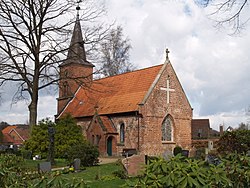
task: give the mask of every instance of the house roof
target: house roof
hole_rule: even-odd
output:
[[[191,123],[193,128],[197,128],[210,129],[210,126],[209,119],[192,119],[192,123]]]
[[[5,134],[9,134],[13,129],[17,128],[17,126],[8,126],[2,130],[2,133]]]
[[[10,144],[15,142],[15,140],[8,134],[3,134],[2,143],[6,144]]]
[[[136,111],[138,110],[138,106],[143,100],[150,87],[153,83],[160,71],[163,65],[159,65],[139,70],[118,75],[105,78],[93,81],[92,85],[88,88],[79,88],[74,97],[67,105],[58,118],[63,115],[70,113],[74,117],[78,117],[93,116],[97,109],[99,115],[120,113]]]
[[[22,142],[28,139],[29,135],[29,126],[22,125],[18,126],[14,125],[13,126],[9,126],[2,130],[3,136],[3,141],[2,141],[3,143],[14,144],[22,144]],[[18,135],[19,139],[14,139],[11,135],[11,134],[13,131]]]

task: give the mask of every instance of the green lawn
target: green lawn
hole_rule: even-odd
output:
[[[86,167],[86,169],[79,172],[75,172],[66,174],[62,174],[62,176],[70,180],[74,178],[81,179],[82,179],[92,188],[114,188],[119,187],[122,185],[124,185],[126,180],[122,179],[119,178],[114,176],[113,172],[121,170],[123,170],[123,167],[118,163],[111,163],[107,164],[104,164],[91,167]],[[37,171],[37,164],[45,161],[47,160],[35,160],[37,161],[29,160],[25,160],[24,167],[30,170],[31,171]],[[52,168],[64,167],[68,164],[66,160],[62,159],[56,159],[56,165]]]
[[[107,188],[118,187],[124,184],[126,180],[118,178],[113,175],[113,172],[120,170],[122,170],[123,167],[117,163],[111,163],[109,164],[105,164],[97,166],[89,167],[85,168],[87,169],[81,172],[75,173],[71,173],[64,175],[66,177],[71,179],[72,178],[80,178],[87,182],[87,183],[90,187],[101,188],[105,187]]]
[[[45,159],[41,160],[29,160],[25,159],[23,166],[26,168],[30,169],[30,170],[34,171],[38,169],[38,164],[42,162],[43,162],[47,161]],[[64,167],[68,165],[68,162],[64,159],[55,159],[56,164],[51,168],[53,168]]]

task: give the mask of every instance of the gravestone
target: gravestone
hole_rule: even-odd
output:
[[[165,160],[169,160],[174,156],[172,151],[168,150],[167,150],[163,153],[163,157]]]
[[[213,150],[213,141],[208,141],[208,149],[209,151]]]
[[[182,155],[186,157],[189,157],[189,150],[182,150]]]
[[[136,176],[142,173],[144,169],[145,165],[145,155],[132,155],[132,156],[124,158],[122,161],[122,163],[126,171],[129,176]]]
[[[52,171],[51,170],[51,162],[41,162],[43,163],[39,163],[38,166],[38,173],[44,173]]]
[[[76,171],[80,171],[80,168],[81,160],[77,158],[78,159],[74,159],[73,164],[74,170]]]

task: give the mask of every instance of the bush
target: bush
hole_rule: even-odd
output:
[[[15,184],[17,188],[18,186],[22,187],[24,184],[24,182],[21,176],[20,176],[21,174],[24,170],[21,169],[21,166],[24,161],[23,162],[23,158],[17,156],[12,154],[4,154],[0,155],[0,187],[7,187],[11,186]]]
[[[39,122],[39,124],[35,126],[33,126],[31,135],[30,139],[25,142],[23,150],[27,150],[31,152],[32,152],[33,156],[35,155],[39,155],[43,158],[47,158],[48,152],[49,142],[48,127],[54,127],[55,129],[54,143],[55,151],[55,157],[58,158],[63,158],[67,157],[65,156],[69,149],[74,145],[80,144],[84,144],[85,143],[80,126],[78,126],[73,118],[69,115],[67,115],[67,116],[63,118],[58,122],[56,124],[49,120],[50,119],[45,119]]]
[[[182,148],[180,146],[176,146],[173,151],[174,156],[177,156],[178,154],[182,154]]]
[[[185,157],[181,155],[176,155],[178,156],[173,157],[169,160],[165,160],[160,158],[154,162],[147,165],[144,175],[138,181],[134,182],[131,181],[127,183],[127,186],[132,187],[167,187],[171,188],[188,187],[192,188],[193,187],[230,187],[231,183],[230,179],[226,178],[226,172],[222,168],[218,168],[213,165],[209,166],[206,165],[205,161],[191,159]]]
[[[235,153],[233,153],[226,156],[221,159],[224,164],[224,169],[226,172],[228,177],[233,183],[233,187],[237,187],[241,188],[250,187],[250,156],[242,155]]]
[[[218,143],[218,151],[222,154],[227,154],[236,152],[239,153],[245,153],[250,150],[250,130],[236,130],[229,132],[225,132],[219,140]]]
[[[99,160],[98,161],[99,153],[98,148],[95,146],[94,146],[86,141],[84,144],[78,144],[73,146],[68,150],[67,154],[67,158],[70,163],[72,163],[75,158],[79,158],[81,161],[81,166],[92,166],[98,164]]]

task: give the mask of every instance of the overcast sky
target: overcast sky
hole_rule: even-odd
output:
[[[124,30],[124,35],[129,38],[132,46],[130,61],[139,68],[143,68],[164,63],[165,53],[167,47],[170,51],[169,57],[190,102],[194,110],[194,118],[209,118],[212,127],[218,129],[219,124],[236,127],[241,122],[246,123],[247,116],[245,112],[250,103],[249,92],[250,94],[250,54],[248,49],[250,42],[250,28],[248,25],[242,32],[240,36],[229,36],[228,28],[219,30],[214,27],[214,22],[207,17],[211,10],[197,6],[192,0],[106,0],[106,5],[108,13],[106,20],[110,22],[115,20],[117,24],[122,26]],[[28,119],[28,115],[27,104],[23,101],[11,106],[10,102],[12,94],[12,88],[5,88],[2,101],[0,108],[0,121],[5,121],[11,124],[18,123],[26,123]],[[45,117],[53,117],[56,113],[56,96],[55,91],[51,91],[39,98],[39,120]]]

